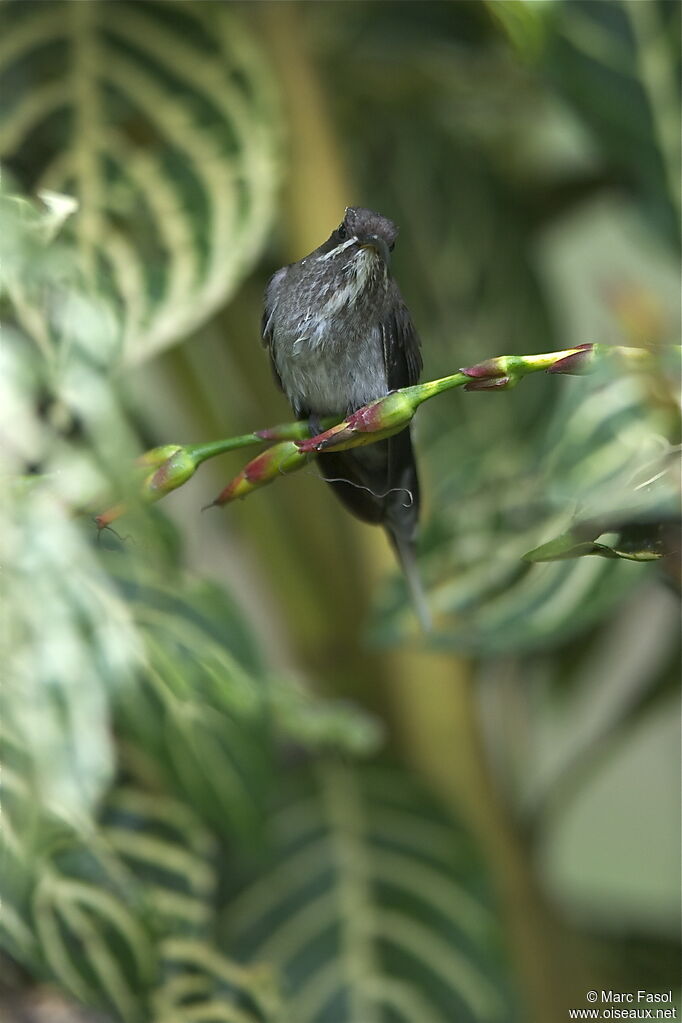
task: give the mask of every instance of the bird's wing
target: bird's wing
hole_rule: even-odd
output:
[[[422,361],[419,338],[413,324],[408,310],[403,300],[397,285],[393,282],[394,296],[389,305],[390,311],[381,326],[384,360],[389,391],[417,383],[422,367]]]
[[[321,453],[318,458],[324,475],[348,509],[364,521],[384,524],[393,543],[406,550],[414,540],[419,510],[419,484],[409,427],[392,437],[366,447],[346,451]],[[388,388],[393,390],[417,383],[422,364],[419,339],[398,289],[396,284],[390,311],[380,328]]]
[[[283,390],[281,378],[276,364],[273,345],[273,322],[279,300],[280,287],[286,275],[287,266],[277,271],[270,279],[266,288],[261,326],[261,336],[262,342],[270,357],[271,366],[274,378],[279,388]]]
[[[411,543],[415,534],[419,511],[419,483],[409,427],[387,440],[385,446],[386,457],[384,471],[383,522],[394,544],[400,542]],[[381,326],[382,343],[388,388],[394,390],[417,383],[422,369],[422,361],[419,338],[397,285],[394,281],[392,300],[389,304],[390,311]],[[379,472],[374,480],[379,486]]]

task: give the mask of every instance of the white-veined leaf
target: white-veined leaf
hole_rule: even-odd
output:
[[[214,866],[218,851],[212,837],[189,806],[165,795],[129,785],[113,790],[105,808],[102,841],[112,848],[140,885],[153,915],[155,932],[158,936],[158,970],[152,999],[154,1020],[160,1023],[263,1023],[270,1020],[277,1002],[274,975],[266,968],[247,969],[223,956],[211,941],[216,907],[216,878]]]
[[[113,769],[113,751],[109,727],[108,692],[131,676],[140,646],[128,613],[101,570],[60,495],[36,478],[34,485],[4,504],[0,552],[3,574],[5,629],[2,655],[5,671],[1,699],[4,724],[25,755],[25,779],[40,807],[51,807],[63,814],[79,816],[89,811],[110,780]]]
[[[109,693],[132,676],[141,648],[132,619],[92,550],[91,538],[73,513],[106,486],[113,464],[130,452],[128,428],[110,381],[91,352],[105,349],[111,337],[106,305],[86,294],[67,245],[47,243],[51,217],[24,200],[1,193],[0,198],[0,294],[13,300],[37,295],[63,324],[70,343],[61,350],[59,361],[41,357],[50,350],[49,330],[39,336],[40,352],[15,327],[3,324],[0,351],[0,461],[7,492],[0,508],[0,582],[4,618],[0,654],[4,669],[0,698],[8,740],[22,750],[21,774],[38,808],[74,818],[87,815],[112,778],[114,762],[109,716]],[[72,302],[80,315],[71,319],[65,309]],[[26,308],[36,312],[40,308],[27,301]]]
[[[244,967],[227,958],[213,946],[196,940],[180,939],[169,939],[161,946],[163,981],[156,992],[154,1007],[156,1019],[165,1023],[272,1023],[282,1019],[274,972],[267,966]]]
[[[513,998],[504,983],[500,942],[481,866],[467,838],[446,818],[435,811],[404,777],[373,771],[355,772],[330,764],[319,772],[316,786],[300,791],[272,817],[273,862],[225,904],[224,917],[226,941],[231,952],[250,961],[271,961],[280,967],[285,979],[285,1018],[301,1023],[384,1023],[390,1021],[437,1023],[514,1019]]]
[[[103,815],[102,840],[108,844],[144,888],[146,899],[154,914],[157,929],[166,934],[206,936],[212,915],[216,881],[213,867],[214,843],[200,821],[188,806],[158,792],[151,793],[132,786],[120,786],[108,796]]]
[[[124,1023],[141,1023],[148,1018],[149,995],[156,975],[156,956],[151,931],[131,905],[139,893],[133,892],[128,900],[121,885],[121,878],[108,874],[103,864],[84,849],[73,848],[69,853],[79,867],[71,874],[66,874],[51,865],[44,867],[36,888],[33,901],[34,925],[42,955],[53,977],[81,1002],[110,1007]]]
[[[232,603],[218,586],[193,586],[190,580],[177,578],[173,587],[129,582],[122,583],[146,650],[136,682],[120,691],[116,709],[122,736],[144,751],[171,790],[182,795],[211,827],[230,837],[258,826],[262,816],[264,788],[271,771],[272,729],[267,714],[265,684],[258,669],[246,626]]]
[[[0,18],[0,159],[10,166],[26,190],[62,192],[77,198],[78,208],[63,229],[75,237],[90,283],[105,287],[115,300],[124,327],[124,358],[137,361],[187,334],[232,293],[259,253],[271,219],[277,174],[277,137],[275,108],[268,67],[234,11],[223,3],[158,3],[153,0],[37,3],[21,1],[1,4]]]
[[[623,559],[581,558],[529,565],[524,555],[569,530],[595,527],[592,540],[613,532],[669,522],[679,514],[679,481],[671,439],[677,435],[679,419],[674,393],[680,351],[652,335],[661,345],[653,349],[648,368],[633,370],[612,357],[601,361],[590,375],[574,379],[552,378],[555,395],[529,437],[515,437],[512,431],[487,440],[487,447],[465,435],[434,499],[435,521],[424,545],[423,570],[436,618],[435,643],[488,654],[534,648],[577,633],[616,606],[653,567]],[[540,250],[546,277],[557,276],[565,291],[567,343],[576,343],[575,320],[579,318],[583,338],[590,323],[599,322],[603,333],[615,330],[614,315],[597,280],[599,253],[610,251],[608,243],[620,242],[617,271],[626,279],[628,265],[635,281],[645,256],[633,243],[633,225],[616,223],[610,210],[594,210],[591,218]],[[403,586],[385,594],[379,635],[388,639],[415,627]],[[656,291],[638,283],[642,305],[647,298],[662,324],[668,323],[672,270],[669,257],[643,232],[658,257],[659,286]],[[530,389],[542,383],[528,378],[521,386]],[[577,311],[569,318],[569,298]],[[443,439],[455,443],[455,431]],[[599,235],[597,254],[591,251]]]

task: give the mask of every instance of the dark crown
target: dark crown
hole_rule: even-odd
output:
[[[356,207],[347,207],[344,219],[344,223],[347,229],[348,233],[359,237],[376,236],[385,240],[389,247],[393,245],[398,235],[398,228],[392,221],[378,213],[368,209]]]

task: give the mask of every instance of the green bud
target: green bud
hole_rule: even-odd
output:
[[[177,444],[166,444],[147,451],[137,458],[136,462],[137,466],[154,468],[161,465],[179,451],[182,451],[182,446]]]
[[[142,497],[149,501],[155,501],[185,483],[195,472],[198,463],[187,448],[176,446],[168,446],[173,452],[161,462],[155,471],[146,478],[142,485]],[[164,450],[159,448],[149,454]]]

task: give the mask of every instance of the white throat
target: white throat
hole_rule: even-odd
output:
[[[317,259],[320,261],[324,261],[337,255],[358,241],[357,235],[347,239],[334,248],[329,252],[322,255]]]

